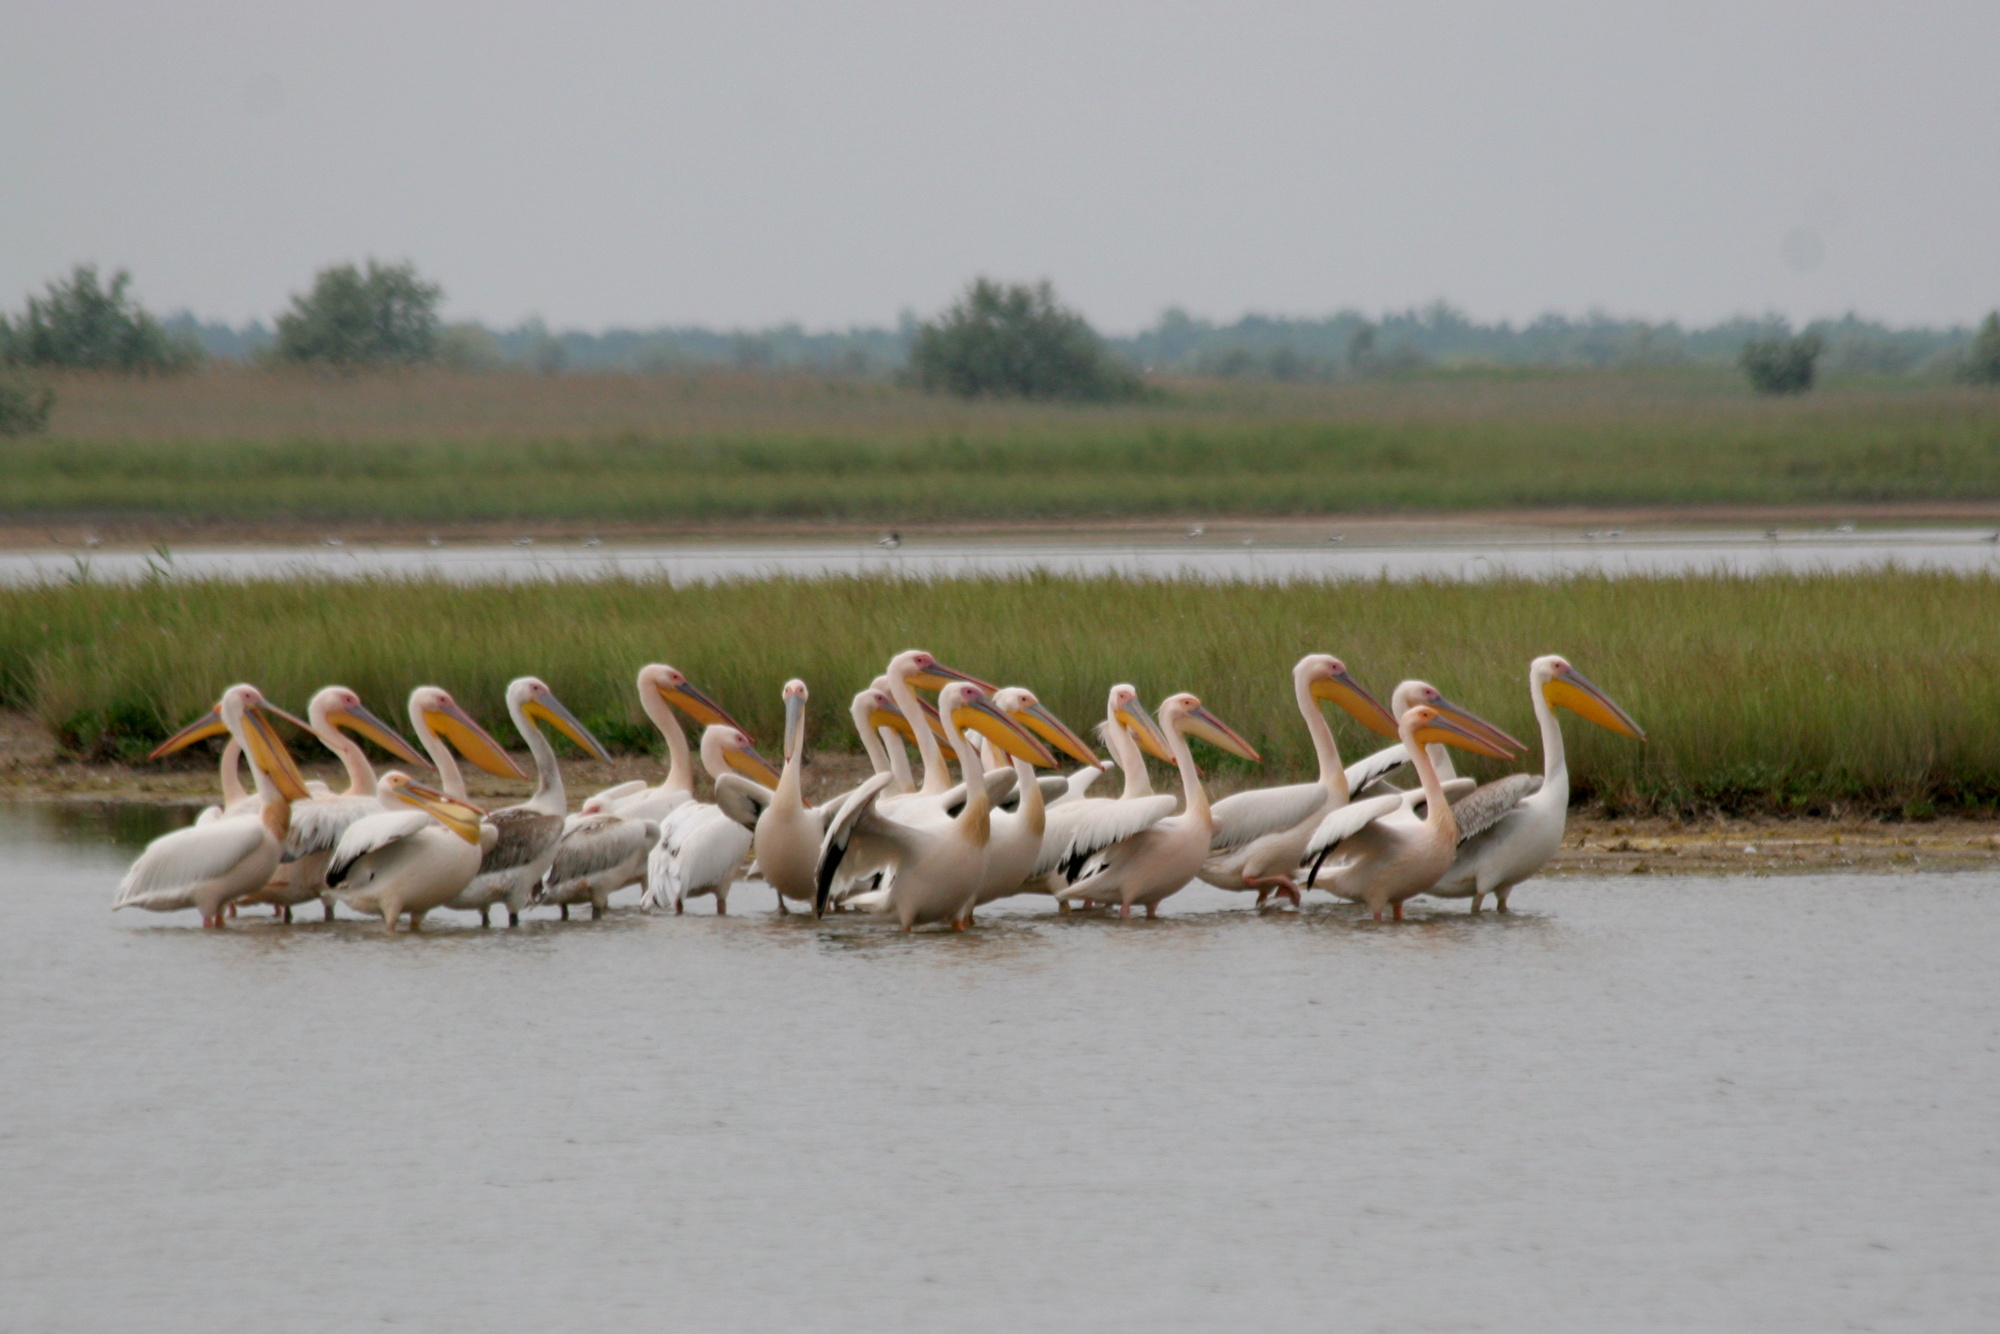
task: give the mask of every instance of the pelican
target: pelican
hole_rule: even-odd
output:
[[[1455,807],[1459,843],[1456,858],[1429,892],[1440,898],[1470,897],[1472,912],[1479,912],[1485,894],[1494,894],[1498,910],[1505,913],[1511,889],[1541,869],[1561,846],[1569,794],[1569,780],[1562,730],[1553,710],[1562,707],[1620,735],[1643,741],[1646,735],[1624,710],[1560,656],[1535,658],[1530,669],[1531,700],[1539,723],[1544,754],[1544,771],[1542,775],[1516,774],[1479,787]]]
[[[495,843],[486,850],[477,876],[446,906],[476,912],[485,922],[489,908],[505,903],[510,925],[518,925],[520,913],[551,864],[568,809],[561,770],[552,746],[536,720],[551,724],[591,755],[606,761],[610,755],[557,698],[545,683],[534,677],[520,677],[510,683],[506,695],[508,713],[534,756],[537,786],[529,801],[490,812],[486,817],[498,831]]]
[[[1364,726],[1388,736],[1396,736],[1395,717],[1352,678],[1342,660],[1326,654],[1308,654],[1295,665],[1292,675],[1296,703],[1311,735],[1319,767],[1318,781],[1239,792],[1214,804],[1210,854],[1197,873],[1202,881],[1227,890],[1256,890],[1259,907],[1275,889],[1299,905],[1300,893],[1294,877],[1308,841],[1326,814],[1347,804],[1351,792],[1334,736],[1319,706],[1320,700],[1334,702]]]
[[[816,865],[826,822],[839,807],[839,801],[812,808],[804,801],[802,772],[808,687],[803,680],[788,680],[782,691],[785,714],[781,771],[769,785],[726,772],[715,777],[716,803],[723,813],[752,830],[755,861],[765,881],[775,889],[779,914],[788,913],[787,897],[810,905],[816,897]],[[744,754],[746,762],[755,754]]]
[[[976,906],[1024,892],[1049,892],[1036,878],[1050,815],[1041,785],[1029,760],[1016,754],[1012,759],[1019,799],[1012,810],[995,810],[989,818],[991,827],[984,880],[964,911],[967,924]],[[993,696],[996,709],[1052,748],[1082,762],[1092,774],[1099,773],[1098,758],[1086,743],[1024,687],[1006,687]],[[1066,796],[1068,780],[1054,780]]]
[[[533,903],[558,905],[562,919],[567,921],[570,906],[589,902],[593,919],[602,918],[611,894],[644,878],[646,861],[661,832],[661,822],[604,812],[568,816],[549,866],[530,897]]]
[[[272,904],[283,920],[290,923],[294,907],[322,898],[327,921],[334,915],[332,898],[326,896],[326,870],[342,834],[355,821],[384,809],[378,800],[376,775],[361,747],[345,733],[350,731],[367,738],[404,761],[424,765],[424,757],[386,723],[369,711],[354,691],[343,686],[328,686],[313,695],[306,718],[311,732],[341,759],[350,783],[345,793],[321,792],[293,805],[285,852],[278,871],[264,888],[240,901],[245,904]]]
[[[478,806],[415,782],[403,773],[390,771],[377,784],[378,811],[352,822],[341,836],[325,871],[327,887],[351,909],[382,918],[385,930],[393,932],[401,915],[409,915],[411,931],[420,931],[424,915],[454,899],[478,872],[483,853],[499,835]]]
[[[244,752],[241,744],[231,735],[226,742],[220,758],[219,777],[222,794],[221,803],[206,807],[197,815],[196,824],[207,823],[226,814],[239,813],[241,808],[256,798],[244,788],[241,770]],[[156,750],[149,758],[156,757],[160,752]]]
[[[963,910],[985,882],[992,804],[983,782],[967,781],[963,804],[954,817],[935,816],[913,823],[878,809],[879,800],[893,779],[878,773],[850,796],[829,826],[820,851],[816,876],[815,915],[824,914],[841,863],[850,851],[873,851],[887,870],[883,887],[849,901],[898,920],[906,932],[921,924],[951,919],[958,928]],[[982,762],[962,729],[970,727],[993,740],[1007,754],[1046,766],[1055,763],[1052,753],[993,704],[980,685],[964,680],[949,680],[939,694],[939,712],[967,778],[978,776]]]
[[[262,887],[279,863],[290,819],[290,803],[307,796],[303,778],[266,714],[276,711],[253,685],[231,685],[213,711],[184,731],[209,728],[216,719],[249,757],[259,806],[251,813],[212,819],[156,838],[136,859],[118,886],[112,910],[131,906],[161,912],[196,907],[205,927],[222,927],[224,906]]]
[[[668,771],[661,783],[651,787],[637,780],[600,791],[584,803],[579,814],[616,813],[633,819],[658,821],[676,806],[694,798],[695,779],[684,727],[674,710],[679,709],[698,727],[721,725],[741,728],[713,699],[690,683],[687,677],[673,666],[655,663],[638,670],[637,687],[642,710],[663,736],[669,755]]]
[[[1430,888],[1450,865],[1457,842],[1457,825],[1435,765],[1423,745],[1442,742],[1505,760],[1513,756],[1482,733],[1460,725],[1430,705],[1416,705],[1401,716],[1397,730],[1421,781],[1428,809],[1423,820],[1404,814],[1405,796],[1399,792],[1350,803],[1328,813],[1309,839],[1304,854],[1314,859],[1307,883],[1311,888],[1329,857],[1340,854],[1328,888],[1335,895],[1365,904],[1378,921],[1387,907],[1402,921],[1404,901]]]
[[[482,770],[497,777],[525,779],[526,775],[507,752],[457,704],[450,694],[437,686],[417,686],[408,698],[407,711],[413,730],[439,776],[439,786],[446,794],[460,801],[467,801],[467,789],[453,749]]]
[[[1255,761],[1261,758],[1251,745],[1213,715],[1193,694],[1179,693],[1162,702],[1158,715],[1183,781],[1184,805],[1180,814],[1161,819],[1112,847],[1098,870],[1060,892],[1058,899],[1119,904],[1121,917],[1129,918],[1133,904],[1143,905],[1149,918],[1157,916],[1158,904],[1191,881],[1207,857],[1214,829],[1211,810],[1188,746],[1187,736],[1194,735],[1232,754]]]
[[[1170,764],[1177,763],[1168,742],[1130,684],[1122,683],[1112,686],[1107,697],[1107,717],[1097,731],[1123,772],[1123,788],[1119,797],[1091,797],[1083,793],[1050,807],[1041,854],[1034,869],[1046,892],[1054,894],[1081,878],[1097,854],[1173,814],[1178,801],[1172,794],[1154,794],[1144,761],[1147,754]],[[1071,905],[1064,899],[1059,905],[1065,913]]]
[[[904,795],[917,790],[902,737],[907,735],[914,739],[914,732],[887,691],[885,678],[878,678],[876,683],[857,693],[851,701],[850,715],[874,773],[892,775],[893,795]]]
[[[646,885],[640,902],[646,908],[671,905],[678,916],[689,898],[711,893],[716,899],[717,915],[725,915],[727,895],[754,842],[751,828],[713,803],[685,802],[667,814],[648,861]],[[777,782],[777,772],[757,754],[749,736],[739,728],[717,724],[704,729],[701,745],[701,760],[720,790],[733,771]]]

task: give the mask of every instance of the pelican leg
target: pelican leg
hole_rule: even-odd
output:
[[[326,896],[322,898],[323,912],[323,921],[334,921],[334,901],[330,896]]]
[[[413,910],[409,913],[410,923],[409,928],[411,932],[419,932],[422,928],[423,921],[427,910]]]
[[[1393,920],[1400,922],[1404,920],[1404,905],[1402,901],[1398,901],[1392,905]]]
[[[784,894],[780,891],[776,891],[777,909],[777,913],[782,916],[791,914],[786,904]]]
[[[1508,896],[1511,892],[1511,887],[1495,891],[1496,911],[1503,914],[1511,912],[1508,906]]]
[[[677,917],[683,914],[684,907],[683,902],[677,899],[674,903],[674,913]]]
[[[232,901],[227,907],[226,911],[228,916],[233,918],[238,915],[238,905]]]
[[[519,911],[510,906],[508,909],[508,923],[509,927],[517,927],[520,923],[520,916]]]
[[[1129,920],[1131,913],[1131,905],[1129,901],[1121,901],[1120,908],[1120,914],[1121,920]]]
[[[1157,903],[1150,903],[1146,905],[1145,912],[1146,918],[1150,920],[1158,918],[1158,907]]]
[[[1475,888],[1469,907],[1469,914],[1474,915],[1481,914],[1484,895],[1479,889]]]
[[[292,909],[290,905],[282,905],[278,908],[283,924],[291,924],[293,920]]]
[[[566,921],[569,920],[569,905],[563,902],[559,907],[560,920]]]
[[[591,906],[592,920],[599,920],[604,916],[605,908],[605,904],[593,899]]]
[[[1263,908],[1271,893],[1270,887],[1259,887],[1257,890],[1257,896],[1254,907],[1257,909]]]

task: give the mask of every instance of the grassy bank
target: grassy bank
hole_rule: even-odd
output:
[[[410,376],[342,379],[221,371],[177,380],[66,379],[51,436],[11,443],[0,515],[434,522],[497,520],[663,524],[740,519],[894,521],[1484,509],[1530,506],[1769,505],[2000,499],[2000,395],[1957,387],[1835,388],[1790,401],[1757,400],[1713,373],[1437,377],[1401,382],[1316,386],[1174,384],[1156,402],[1110,407],[948,402],[868,383],[747,376]]]
[[[1079,727],[1100,717],[1107,685],[1130,679],[1149,699],[1191,688],[1265,752],[1273,779],[1307,771],[1311,752],[1289,696],[1288,668],[1304,651],[1333,651],[1384,697],[1400,677],[1419,674],[1526,739],[1534,736],[1523,674],[1532,655],[1559,650],[1628,707],[1652,736],[1642,747],[1571,720],[1572,760],[1580,795],[1620,812],[1987,812],[2000,795],[2000,579],[1894,572],[1868,576],[1581,578],[1558,583],[1226,585],[1041,577],[908,583],[876,578],[757,582],[683,588],[643,580],[469,588],[430,582],[170,582],[138,587],[56,585],[0,591],[0,701],[39,714],[80,750],[130,755],[210,703],[224,684],[246,678],[296,707],[318,686],[338,679],[389,712],[415,683],[439,682],[500,731],[504,682],[525,671],[543,675],[608,741],[633,748],[654,743],[632,696],[631,675],[644,661],[669,660],[716,694],[768,744],[776,738],[782,681],[801,675],[812,685],[815,745],[850,747],[845,701],[897,649],[918,645],[993,681],[1027,683]],[[1378,743],[1342,721],[1342,744],[1353,754]]]

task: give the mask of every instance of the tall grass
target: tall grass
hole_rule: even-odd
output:
[[[1179,386],[1159,402],[1118,408],[953,403],[842,381],[654,380],[643,377],[378,377],[346,381],[230,373],[154,385],[80,379],[64,385],[52,436],[11,446],[0,514],[146,515],[263,522],[286,518],[436,522],[518,519],[584,523],[667,523],[749,519],[895,521],[1565,506],[1839,503],[2000,498],[2000,396],[1966,388],[1843,391],[1762,403],[1698,377],[1545,376],[1536,380],[1468,379],[1294,389]]]
[[[638,665],[661,659],[685,669],[767,742],[778,732],[780,685],[794,674],[811,684],[814,745],[851,748],[845,702],[897,650],[918,645],[993,681],[1027,683],[1079,727],[1100,716],[1108,685],[1130,679],[1149,700],[1190,688],[1254,741],[1273,780],[1308,772],[1312,756],[1291,700],[1288,668],[1305,651],[1333,651],[1383,697],[1402,676],[1422,676],[1527,740],[1535,736],[1524,677],[1531,656],[1560,651],[1629,708],[1651,734],[1642,746],[1569,719],[1573,770],[1582,794],[1622,811],[1895,811],[1988,808],[2000,794],[2000,579],[1893,570],[1875,575],[1724,575],[1453,584],[1362,582],[1234,585],[1045,575],[911,582],[875,576],[677,586],[647,579],[468,587],[430,580],[165,582],[144,586],[51,585],[0,590],[0,698],[42,716],[79,749],[129,753],[207,706],[226,683],[247,678],[293,706],[329,680],[351,685],[387,712],[418,682],[442,683],[497,730],[506,727],[500,696],[512,675],[538,673],[614,743],[650,744],[630,683]],[[1378,744],[1341,718],[1341,737],[1350,754]],[[1249,781],[1251,768],[1217,761],[1227,782]]]

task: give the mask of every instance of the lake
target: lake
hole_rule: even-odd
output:
[[[1303,914],[1248,912],[1245,899],[1198,887],[1169,900],[1159,922],[1055,916],[1044,900],[995,905],[974,932],[903,936],[873,921],[775,917],[763,886],[741,887],[731,918],[640,914],[481,932],[463,915],[412,938],[358,920],[284,927],[248,914],[217,933],[182,915],[106,912],[121,868],[168,816],[151,807],[0,806],[7,930],[0,938],[0,1328],[46,1331],[547,1330],[1980,1330],[2000,1325],[2000,878],[1993,874],[1559,879],[1524,886],[1510,918],[1418,901],[1408,924],[1377,924],[1315,895]]]
[[[1892,565],[1969,572],[2000,572],[2000,546],[1992,529],[1919,528],[1842,532],[1828,527],[1758,530],[1454,530],[1435,524],[1394,529],[1389,537],[1378,524],[1349,533],[1330,521],[1323,536],[1304,541],[1296,524],[1274,539],[1266,530],[1218,528],[1197,538],[1168,539],[1155,532],[1129,536],[1068,533],[1026,537],[957,537],[940,533],[912,534],[891,549],[869,540],[628,543],[541,539],[524,545],[461,543],[411,547],[346,542],[290,547],[189,547],[167,551],[46,549],[0,551],[0,584],[80,577],[130,581],[161,571],[180,577],[267,577],[291,574],[333,578],[428,576],[471,582],[559,578],[664,578],[681,583],[787,575],[890,574],[926,578],[1039,571],[1262,581],[1298,578],[1480,579],[1513,575],[1541,578],[1593,572],[1616,576],[1714,572],[1865,571]]]

